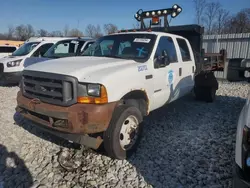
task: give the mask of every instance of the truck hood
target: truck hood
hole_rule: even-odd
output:
[[[11,61],[20,60],[24,59],[26,57],[24,56],[6,56],[1,58],[0,59],[0,63],[6,63]]]
[[[49,60],[45,62],[42,62],[31,65],[25,68],[24,70],[29,70],[36,71],[47,72],[66,75],[70,75],[76,77],[79,81],[84,80],[88,77],[89,78],[94,76],[101,75],[98,73],[101,73],[107,75],[113,71],[120,69],[118,70],[125,68],[125,66],[134,64],[134,65],[138,64],[133,60],[128,60],[115,58],[103,57],[95,57],[91,56],[81,57],[77,56],[75,57],[69,57]]]
[[[26,67],[32,65],[36,63],[42,62],[48,60],[52,59],[51,58],[39,57],[38,57],[28,57],[30,58],[26,58],[24,62],[24,67]]]

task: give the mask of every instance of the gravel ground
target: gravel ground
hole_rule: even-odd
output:
[[[96,187],[100,188],[109,187],[162,187],[166,188],[201,187],[218,188],[222,187],[231,188],[232,171],[232,167],[234,160],[234,152],[236,125],[239,113],[244,104],[249,86],[247,83],[234,83],[220,82],[220,87],[217,94],[217,102],[210,104],[194,101],[190,95],[161,109],[153,112],[150,116],[146,118],[144,132],[142,140],[137,152],[127,161],[112,160],[104,155],[97,154],[92,151],[86,151],[82,159],[83,166],[75,172],[67,172],[60,167],[57,161],[57,155],[61,148],[68,147],[61,139],[53,139],[48,135],[44,134],[38,130],[33,129],[29,122],[21,121],[19,117],[15,117],[18,121],[19,126],[14,123],[13,116],[16,103],[15,98],[18,87],[0,87],[0,116],[1,120],[0,125],[0,188],[5,187],[37,187],[41,188],[50,187]]]

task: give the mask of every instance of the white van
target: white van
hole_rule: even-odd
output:
[[[0,58],[4,58],[3,57],[11,55],[12,53],[18,49],[18,47],[17,46],[9,45],[0,45]]]
[[[85,37],[76,37],[73,39],[64,39],[59,41],[52,46],[43,56],[44,57],[34,57],[26,58],[26,60],[24,62],[24,67],[30,66],[30,65],[41,62],[46,61],[52,59],[68,57],[78,56],[82,54],[89,46],[95,42],[95,40],[91,38]]]
[[[61,37],[32,37],[26,41],[25,42],[25,43],[16,50],[9,56],[1,58],[0,59],[0,81],[2,81],[8,83],[18,83],[21,77],[21,74],[24,67],[23,64],[26,58],[31,57],[38,57],[43,56],[52,45],[61,40],[65,39],[67,38]]]

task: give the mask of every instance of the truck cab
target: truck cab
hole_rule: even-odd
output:
[[[17,95],[17,106],[16,111],[24,117],[34,122],[37,127],[70,141],[96,149],[103,143],[106,151],[111,158],[124,159],[130,156],[136,148],[140,139],[143,127],[143,118],[151,112],[188,94],[196,87],[199,89],[208,87],[210,82],[199,81],[197,87],[196,82],[197,69],[196,62],[199,57],[199,53],[195,53],[194,49],[201,49],[199,36],[196,43],[189,43],[192,38],[196,39],[197,26],[189,26],[185,27],[169,27],[167,31],[163,28],[140,29],[139,31],[122,31],[101,37],[97,40],[80,56],[49,60],[26,67],[23,72],[20,90]],[[175,5],[170,9],[157,10],[138,13],[137,18],[150,14],[160,13],[178,14],[180,6]],[[201,88],[200,83],[207,84]],[[189,37],[187,33],[193,33]],[[189,39],[181,35],[187,35]]]
[[[23,65],[26,58],[31,57],[38,57],[44,55],[49,48],[55,43],[58,41],[64,39],[60,37],[32,37],[29,39],[22,45],[10,55],[2,58],[0,58],[0,80],[5,82],[8,83],[17,83],[19,82],[21,78],[21,74],[24,67]]]
[[[77,56],[79,55],[89,47],[95,40],[92,39],[87,37],[75,37],[77,38],[68,39],[64,39],[57,42],[49,48],[45,54],[43,56],[39,57],[32,57],[26,58],[26,60],[24,62],[24,67],[26,67],[32,64],[33,64],[51,59],[67,57]]]

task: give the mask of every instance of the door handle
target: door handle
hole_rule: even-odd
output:
[[[192,66],[192,73],[194,73],[194,66]]]
[[[179,68],[179,76],[183,75],[182,74],[182,68]]]

